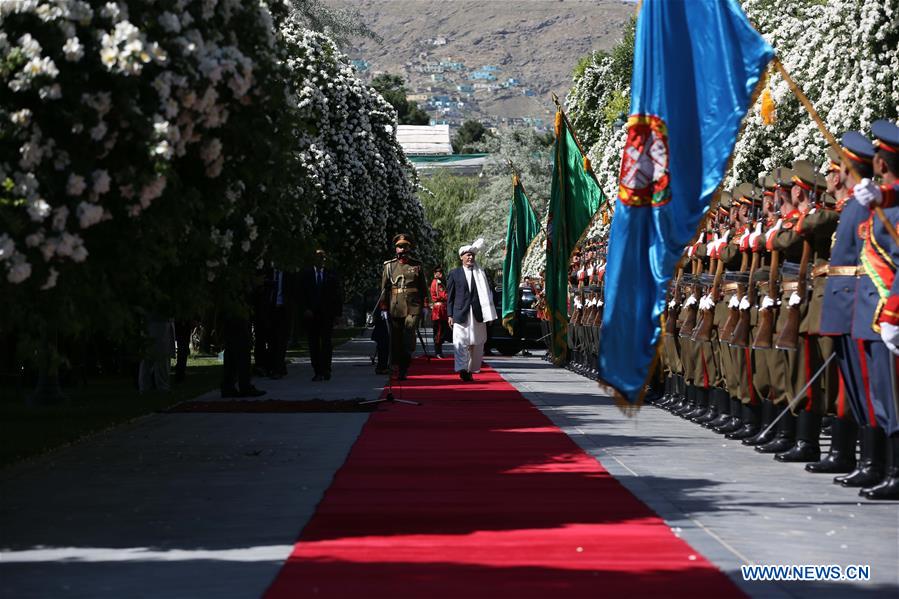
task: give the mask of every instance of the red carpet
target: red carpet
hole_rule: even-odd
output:
[[[373,414],[266,595],[267,599],[306,597],[368,598],[373,597],[593,597],[652,596],[658,597],[743,596],[730,580],[673,533],[656,514],[637,499],[495,372],[487,368],[474,383],[464,384],[451,372],[452,359],[427,364],[417,360],[403,389],[394,388],[396,397],[423,401],[423,406],[390,404]]]

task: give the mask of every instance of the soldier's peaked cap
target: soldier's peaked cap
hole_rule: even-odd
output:
[[[760,203],[759,190],[750,183],[744,182],[737,186],[733,191],[733,196],[736,202],[742,204],[747,204]]]
[[[811,162],[804,160],[798,160],[793,162],[793,179],[796,184],[808,191],[814,188],[822,188],[826,187],[826,182],[824,176],[818,173],[816,168]]]
[[[853,160],[862,163],[871,163],[875,153],[875,149],[871,141],[857,131],[849,131],[844,133],[841,140],[841,144],[843,148],[844,155]]]
[[[842,163],[842,154],[833,148],[831,146],[827,151],[827,155],[830,162],[826,169],[828,172],[836,170],[839,171]]]
[[[411,236],[405,233],[399,233],[393,237],[393,242],[394,246],[406,246],[410,247],[414,245],[414,243]]]
[[[899,128],[896,124],[886,120],[877,120],[871,125],[872,135],[875,139],[875,144],[878,150],[893,153],[899,152]]]

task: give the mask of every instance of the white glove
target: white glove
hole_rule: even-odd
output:
[[[751,305],[748,299],[748,296],[743,296],[743,297],[740,302],[739,305],[740,310],[748,310],[751,306]]]
[[[700,304],[700,309],[705,310],[710,310],[714,308],[715,303],[710,295],[706,295],[701,299]]]
[[[389,312],[385,310],[382,310],[380,314],[382,319],[386,321],[388,321],[390,317]]]
[[[671,309],[675,308],[677,305],[677,303],[675,299],[673,299],[669,301],[668,306]]]
[[[757,240],[760,235],[761,237],[762,231],[762,226],[761,222],[758,222],[755,231],[750,235],[749,240],[749,245],[750,249],[754,248]]]
[[[774,299],[767,295],[766,295],[763,300],[760,306],[760,309],[765,309],[770,308],[775,306],[775,302]]]
[[[597,306],[601,306],[600,307],[604,305],[604,302],[601,300],[597,300]]]
[[[717,246],[719,242],[717,234],[716,233],[712,241],[706,244],[707,252],[708,255],[712,255],[713,251]]]
[[[739,297],[735,294],[730,299],[728,305],[728,307],[732,309],[741,307],[740,306],[740,301]]]
[[[781,227],[783,218],[778,219],[774,226],[765,233],[766,242],[770,241],[773,235],[777,233]]]
[[[899,326],[886,323],[880,323],[881,329],[881,338],[887,347],[893,355],[899,356]]]
[[[742,247],[743,243],[747,240],[747,238],[750,234],[750,230],[747,228],[744,232],[740,238],[739,242]]]
[[[790,297],[789,300],[789,304],[788,304],[790,307],[797,306],[801,303],[802,299],[801,298],[797,292],[793,292]]]
[[[688,307],[693,305],[697,303],[697,299],[694,295],[690,295],[686,301],[684,305],[684,307]]]
[[[882,199],[882,192],[879,186],[868,178],[864,178],[853,188],[853,194],[857,202],[866,208],[873,203],[878,205]]]
[[[719,241],[719,244],[723,246],[723,245],[727,244],[731,231],[729,228],[724,234]]]

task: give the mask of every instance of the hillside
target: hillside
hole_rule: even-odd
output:
[[[380,42],[363,39],[353,40],[354,46],[346,49],[366,79],[380,72],[401,73],[406,79],[415,100],[431,114],[433,122],[445,122],[454,127],[467,118],[476,118],[490,125],[509,123],[548,127],[553,110],[550,91],[563,97],[570,86],[572,70],[580,58],[594,50],[608,49],[619,39],[624,25],[634,13],[635,3],[616,0],[327,0],[327,5],[357,9],[369,27],[383,38]]]

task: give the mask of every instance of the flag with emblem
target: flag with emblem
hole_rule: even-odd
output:
[[[605,281],[605,298],[598,364],[600,378],[618,391],[618,396],[633,404],[640,397],[653,362],[660,333],[659,320],[665,306],[665,289],[685,245],[690,241],[724,176],[743,118],[753,102],[760,79],[774,53],[771,47],[750,25],[737,0],[694,0],[687,2],[644,0],[638,14],[627,138],[622,158],[617,207],[611,226]]]

